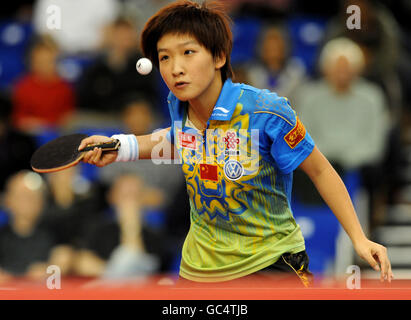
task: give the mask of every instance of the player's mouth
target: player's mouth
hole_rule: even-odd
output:
[[[180,81],[175,83],[175,88],[178,89],[182,89],[188,86],[189,83],[187,82]]]

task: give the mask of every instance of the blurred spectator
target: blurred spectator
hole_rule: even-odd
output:
[[[2,94],[0,96],[0,169],[1,167],[0,176],[0,192],[2,192],[6,181],[11,175],[23,169],[30,169],[30,159],[35,150],[36,146],[34,139],[28,135],[13,128],[10,124],[10,117],[12,106],[10,99],[6,95]]]
[[[153,72],[145,76],[139,74],[136,70],[136,62],[141,56],[138,50],[137,33],[134,25],[128,20],[124,18],[119,18],[110,26],[103,50],[103,54],[90,66],[85,69],[83,74],[79,81],[77,95],[79,108],[84,111],[93,111],[105,114],[119,115],[119,108],[130,95],[138,93],[143,93],[152,97],[155,102],[156,92],[156,78]]]
[[[62,275],[69,275],[73,273],[73,266],[76,250],[84,245],[90,227],[101,218],[100,210],[104,207],[105,202],[99,199],[102,193],[97,185],[85,180],[79,173],[79,166],[75,166],[62,171],[48,173],[46,177],[49,185],[49,193],[45,210],[42,219],[42,225],[52,232],[54,239],[55,245],[50,257],[50,263],[59,266]]]
[[[248,71],[248,77],[251,85],[261,89],[266,89],[273,91],[282,96],[286,96],[290,99],[297,88],[305,78],[305,68],[303,64],[296,59],[290,58],[289,38],[287,38],[285,29],[281,27],[272,25],[265,28],[262,32],[260,42],[258,45],[257,60],[246,68]]]
[[[48,230],[43,228],[39,225],[39,221],[44,208],[45,185],[40,175],[27,171],[21,171],[10,178],[7,185],[4,197],[4,202],[10,216],[9,224],[0,229],[0,277],[5,278],[12,276],[24,276],[34,279],[40,279],[46,276],[47,263],[51,249],[53,245],[53,239]]]
[[[149,207],[157,206],[158,198],[155,191],[145,188],[141,179],[134,175],[122,175],[112,184],[107,195],[107,199],[112,211],[104,220],[91,225],[87,244],[78,254],[76,265],[77,274],[85,276],[112,278],[118,278],[134,276],[143,276],[158,271],[160,267],[161,245],[164,241],[156,231],[145,224],[144,219],[145,210]]]
[[[388,99],[388,104],[394,112],[399,112],[402,97],[400,81],[397,74],[398,68],[398,62],[402,54],[402,50],[400,40],[400,28],[390,11],[385,8],[382,4],[374,0],[344,0],[341,4],[341,10],[339,15],[330,21],[326,36],[327,40],[338,37],[346,37],[357,43],[361,48],[364,54],[365,64],[363,76],[381,86],[384,90]],[[346,25],[348,16],[346,10],[349,5],[355,5],[359,7],[361,11],[361,25],[360,29],[349,30]]]
[[[333,39],[325,45],[320,57],[320,65],[323,76],[321,80],[308,84],[299,94],[299,98],[296,108],[299,112],[302,120],[318,146],[328,159],[337,162],[347,169],[353,169],[368,164],[375,164],[382,160],[389,126],[388,109],[383,92],[375,85],[359,77],[364,66],[364,59],[361,51],[355,43],[345,38]]]
[[[163,122],[161,116],[155,109],[152,100],[145,95],[135,95],[130,97],[123,108],[121,109],[121,120],[127,131],[136,135],[143,135],[151,133],[155,129]]]
[[[72,0],[68,1],[64,0],[37,0],[33,11],[33,22],[36,32],[40,34],[50,34],[57,43],[64,53],[72,54],[93,52],[99,49],[104,31],[105,26],[113,21],[117,16],[121,7],[117,0]]]
[[[60,126],[67,122],[75,109],[75,101],[74,92],[70,85],[67,83],[58,75],[56,67],[56,61],[59,54],[59,49],[53,40],[47,36],[40,36],[35,38],[29,52],[29,65],[30,71],[17,82],[13,90],[13,108],[12,115],[13,125],[23,131],[34,133],[41,131],[43,128]]]
[[[319,80],[308,84],[299,90],[296,109],[307,129],[319,148],[341,175],[350,170],[363,170],[363,183],[373,188],[380,181],[381,173],[380,167],[385,154],[388,135],[390,127],[387,105],[383,91],[376,85],[360,77],[362,71],[364,67],[364,59],[361,49],[352,41],[346,38],[337,38],[326,44],[321,53],[320,60],[320,66],[323,77]]]

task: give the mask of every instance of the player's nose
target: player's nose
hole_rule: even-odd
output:
[[[172,66],[172,73],[174,77],[177,77],[184,74],[184,68],[182,63],[181,60],[177,59],[174,59]]]

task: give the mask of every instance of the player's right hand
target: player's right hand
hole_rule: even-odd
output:
[[[390,261],[388,257],[387,250],[384,246],[369,240],[365,238],[355,243],[354,247],[358,255],[363,259],[368,262],[373,269],[380,272],[380,281],[383,282],[387,279],[389,283],[394,277],[392,270]]]
[[[87,163],[101,167],[105,166],[115,161],[117,157],[117,151],[107,151],[103,153],[101,148],[95,148],[87,152],[82,159],[83,162]],[[105,136],[93,135],[82,140],[78,150],[80,150],[87,146],[107,142],[111,142],[113,139]]]

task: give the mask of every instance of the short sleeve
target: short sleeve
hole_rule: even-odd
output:
[[[266,112],[268,118],[266,119],[265,132],[268,136],[272,144],[271,147],[270,152],[279,170],[284,173],[290,173],[296,169],[312,152],[315,144],[313,140],[291,106],[288,99],[282,97],[278,97],[272,100],[272,107]]]

